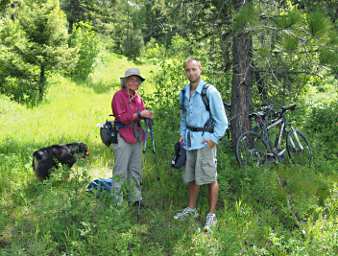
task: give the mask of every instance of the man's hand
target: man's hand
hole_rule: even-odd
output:
[[[217,144],[211,140],[204,140],[203,142],[207,144],[209,149],[211,149]]]

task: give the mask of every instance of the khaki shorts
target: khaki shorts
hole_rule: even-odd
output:
[[[195,181],[197,185],[209,184],[213,182],[217,181],[217,168],[216,149],[215,145],[211,150],[207,146],[197,150],[193,150],[187,151],[187,157],[186,161],[185,170],[183,174],[183,182],[187,183]]]

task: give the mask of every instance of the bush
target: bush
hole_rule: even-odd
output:
[[[99,40],[95,32],[91,26],[87,23],[82,23],[82,22],[78,24],[76,29],[73,33],[70,39],[70,46],[78,48],[78,52],[79,58],[72,73],[72,77],[79,80],[86,80],[91,72],[93,71],[95,61],[97,56],[99,52]]]
[[[124,35],[122,45],[122,53],[130,59],[135,60],[139,56],[144,45],[143,37],[142,33],[140,29],[128,29],[126,33],[127,34],[122,34]]]
[[[338,102],[334,102],[325,105],[321,105],[312,109],[305,125],[306,129],[310,132],[307,133],[312,135],[314,143],[313,143],[316,150],[319,154],[323,154],[328,159],[336,158],[338,154],[337,147],[338,149],[338,120],[337,116],[338,110]]]
[[[27,40],[25,32],[23,31],[18,22],[13,22],[9,20],[0,23],[0,85],[1,83],[0,93],[8,96],[12,100],[22,103],[33,103],[36,101],[38,94],[38,69],[36,66],[26,62],[22,57],[21,51],[25,50],[27,46]]]
[[[146,45],[143,49],[142,52],[142,58],[153,64],[157,64],[160,63],[163,58],[164,55],[166,50],[163,45],[160,45],[156,40],[152,38]]]

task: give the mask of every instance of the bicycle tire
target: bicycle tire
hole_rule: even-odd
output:
[[[292,163],[297,164],[303,165],[306,164],[311,164],[313,156],[311,147],[306,138],[304,134],[297,129],[292,129],[288,132],[286,140],[286,146],[289,157]]]
[[[240,166],[259,166],[264,164],[266,160],[267,156],[267,149],[260,135],[257,133],[253,131],[248,131],[241,134],[236,143],[236,158]]]

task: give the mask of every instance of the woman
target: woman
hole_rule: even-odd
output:
[[[144,132],[140,124],[141,119],[146,118],[152,118],[152,112],[144,108],[144,103],[141,97],[137,92],[138,88],[145,79],[140,74],[139,68],[130,68],[125,71],[124,77],[121,77],[121,89],[114,94],[112,101],[112,110],[115,117],[115,125],[118,129],[118,143],[113,145],[115,153],[115,163],[113,171],[113,178],[115,182],[113,184],[113,191],[116,195],[117,203],[121,203],[123,199],[121,188],[123,184],[127,182],[129,195],[128,199],[129,203],[139,206],[142,205],[141,185],[142,171],[141,155],[142,151],[142,142],[144,142]]]

